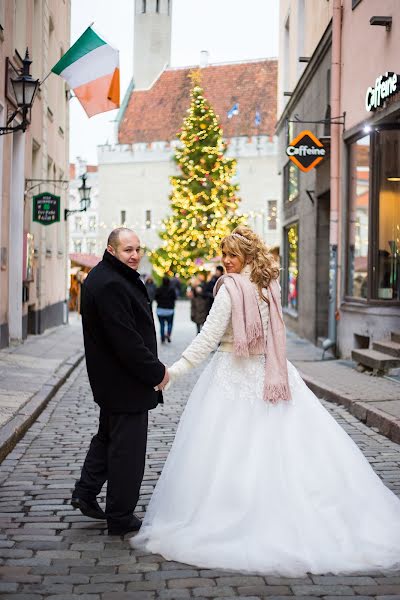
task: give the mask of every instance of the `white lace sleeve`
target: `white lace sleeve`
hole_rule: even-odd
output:
[[[231,299],[226,287],[222,285],[215,299],[206,321],[201,331],[195,338],[182,354],[182,358],[176,362],[168,369],[171,379],[173,380],[182,375],[205,360],[210,353],[217,348],[220,341],[223,336],[231,318]]]

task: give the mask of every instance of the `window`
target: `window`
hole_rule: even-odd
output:
[[[160,0],[156,0],[156,13],[157,13],[161,12],[159,11],[160,7]]]
[[[350,189],[348,248],[348,295],[358,298],[367,298],[368,290],[368,255],[369,233],[369,201],[370,179],[369,159],[370,155],[370,139],[367,135],[350,146],[350,175],[349,179]]]
[[[146,229],[150,229],[151,227],[151,210],[146,210],[145,219],[145,223]]]
[[[277,228],[277,201],[275,200],[269,200],[268,203],[268,229],[271,230],[276,230]]]
[[[75,219],[75,231],[78,232],[82,230],[82,217],[78,216],[76,216]]]
[[[96,216],[90,216],[89,219],[88,223],[89,231],[95,231],[96,229]]]
[[[386,126],[356,141],[350,146],[348,259],[347,282],[347,292],[349,296],[359,299],[400,302],[400,130],[394,127]],[[370,163],[374,167],[370,171]]]
[[[374,226],[375,237],[373,263],[375,267],[373,271],[374,279],[372,283],[372,297],[381,300],[400,300],[400,130],[393,129],[389,130],[382,129],[374,134],[376,152],[378,159],[376,212],[377,217],[376,230]]]
[[[74,248],[74,252],[77,253],[81,253],[82,251],[82,240],[74,240],[73,242]]]
[[[298,255],[298,223],[294,223],[285,229],[285,279],[283,282],[284,293],[282,295],[284,305],[291,311],[297,313],[298,309],[298,276],[299,272]]]
[[[96,252],[96,241],[94,240],[87,240],[87,250],[88,254],[95,254]]]
[[[126,210],[121,210],[120,215],[120,224],[124,226],[126,222]]]
[[[299,192],[299,170],[292,161],[288,161],[284,168],[284,198],[286,202],[291,202],[298,198]]]
[[[142,13],[146,13],[146,0],[142,0]]]

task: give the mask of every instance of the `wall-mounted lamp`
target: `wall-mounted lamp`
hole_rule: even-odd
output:
[[[14,132],[20,130],[25,132],[29,123],[28,114],[32,106],[36,92],[39,86],[39,80],[34,80],[30,74],[30,66],[32,62],[29,57],[28,47],[23,60],[20,56],[16,50],[16,53],[22,61],[22,68],[15,72],[18,74],[10,79],[14,94],[17,106],[16,110],[12,112],[8,119],[5,127],[0,127],[0,135]],[[14,126],[10,125],[18,113],[22,115],[22,121]]]
[[[65,209],[64,211],[64,215],[65,221],[68,217],[68,216],[75,213],[86,212],[89,207],[90,207],[91,201],[90,199],[91,187],[87,186],[86,183],[87,177],[87,173],[83,173],[81,176],[82,181],[82,185],[78,189],[80,197],[80,202],[81,208],[73,210]]]
[[[392,26],[392,16],[372,16],[370,19],[370,25],[379,26],[384,26],[386,27],[386,31],[390,31]]]

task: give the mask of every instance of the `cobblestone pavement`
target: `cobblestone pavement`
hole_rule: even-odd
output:
[[[354,599],[376,598],[389,600],[400,599],[400,572],[387,576],[379,572],[340,577],[327,575],[292,579],[200,569],[187,565],[165,561],[162,557],[131,550],[126,540],[105,535],[105,524],[82,517],[69,505],[70,493],[95,428],[97,410],[92,400],[84,366],[80,367],[51,401],[38,420],[0,466],[0,482],[2,486],[0,500],[0,595],[3,600],[66,600],[70,598],[85,600],[127,600],[243,598],[248,600],[297,598]],[[169,450],[179,417],[189,392],[197,377],[198,370],[177,384],[175,388],[167,393],[165,406],[151,412],[147,466],[138,513],[144,510]],[[400,447],[363,424],[340,407],[326,403],[326,407],[356,442],[388,486],[400,496]],[[161,348],[161,357],[170,364],[194,335],[194,327],[186,317],[188,306],[180,307],[172,344]]]

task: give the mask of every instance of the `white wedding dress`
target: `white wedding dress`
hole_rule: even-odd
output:
[[[180,421],[174,442],[149,505],[140,531],[131,541],[132,547],[163,555],[167,559],[204,567],[301,577],[305,573],[346,573],[400,567],[400,501],[380,480],[356,445],[324,408],[302,380],[294,366],[288,363],[292,401],[274,405],[263,401],[264,355],[238,358],[232,352],[231,300],[226,288],[222,285],[203,329],[171,369],[172,380],[204,360],[212,350],[218,349],[194,387]],[[260,299],[259,304],[265,332],[268,325],[268,305]]]

